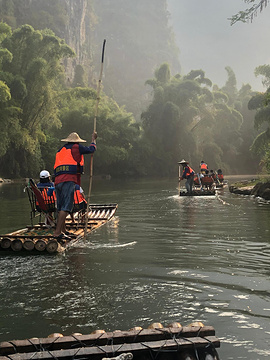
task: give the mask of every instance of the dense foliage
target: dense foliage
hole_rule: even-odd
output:
[[[197,171],[200,160],[205,160],[212,169],[222,168],[226,173],[256,173],[261,158],[265,169],[270,171],[269,150],[269,92],[262,94],[254,93],[248,83],[238,90],[236,86],[236,76],[230,67],[226,68],[228,78],[224,86],[219,88],[206,78],[203,70],[193,70],[188,74],[180,74],[179,58],[172,31],[169,25],[166,0],[148,0],[141,2],[122,0],[109,1],[81,0],[86,5],[84,15],[87,19],[88,35],[93,42],[89,48],[89,39],[82,41],[79,58],[63,38],[70,40],[67,30],[76,19],[70,17],[78,7],[69,0],[0,0],[0,10],[2,21],[0,25],[0,126],[2,137],[0,145],[0,156],[1,176],[35,176],[43,166],[52,171],[55,153],[61,144],[60,140],[75,130],[89,142],[91,137],[96,99],[96,86],[100,60],[100,44],[107,37],[105,73],[98,117],[98,150],[95,156],[95,174],[146,176],[175,176],[178,161],[185,157]],[[270,84],[270,71],[267,64],[256,68],[256,74],[264,76],[264,85],[268,88]],[[67,59],[76,59],[70,72],[71,61]],[[247,0],[251,5],[255,7],[255,0]]]
[[[251,149],[254,153],[258,154],[261,158],[261,164],[265,172],[270,173],[270,86],[270,65],[264,65],[256,68],[255,73],[264,77],[263,83],[268,87],[267,91],[264,93],[257,93],[249,100],[248,106],[250,110],[256,110],[255,121],[255,128],[260,131],[256,138],[254,140]]]
[[[163,64],[155,73],[155,78],[145,82],[153,88],[153,101],[142,115],[145,139],[149,144],[151,150],[148,154],[151,165],[147,170],[152,173],[166,175],[171,174],[176,163],[183,158],[190,161],[197,171],[201,160],[205,160],[212,169],[222,168],[228,172],[233,173],[256,171],[257,163],[248,153],[254,137],[252,128],[253,124],[253,115],[247,112],[247,103],[252,94],[250,86],[245,84],[238,92],[236,85],[236,80],[232,69],[226,68],[228,75],[228,79],[224,87],[220,89],[216,86],[212,86],[212,82],[206,78],[202,70],[193,71],[182,77],[178,75],[171,77],[168,64]]]
[[[5,24],[1,23],[0,30],[2,39],[0,57],[0,77],[4,94],[1,98],[1,128],[4,141],[0,144],[1,166],[3,172],[11,176],[25,175],[39,170],[42,160],[40,145],[46,141],[46,131],[53,127],[60,127],[57,105],[57,88],[61,82],[61,77],[63,73],[63,68],[60,64],[60,60],[65,57],[70,57],[74,55],[72,49],[67,46],[64,41],[54,35],[51,30],[37,31],[27,24],[13,31]]]
[[[25,176],[35,176],[44,167],[52,171],[55,153],[61,145],[59,139],[66,137],[71,131],[76,131],[90,141],[93,125],[94,110],[96,99],[96,93],[94,89],[73,87],[67,88],[64,84],[62,59],[74,56],[74,52],[59,38],[55,36],[51,30],[34,30],[30,25],[24,25],[12,32],[10,27],[4,23],[0,23],[0,38],[1,42],[0,55],[0,103],[1,119],[0,123],[2,138],[0,146],[0,157],[1,175],[14,177]],[[100,136],[99,141],[99,151],[97,155],[97,171],[115,173],[118,164],[118,173],[127,173],[129,165],[129,152],[139,133],[139,127],[135,122],[132,115],[121,108],[113,100],[103,96],[98,119]]]

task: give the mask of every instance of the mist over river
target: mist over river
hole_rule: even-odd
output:
[[[46,337],[55,331],[67,335],[76,332],[87,334],[97,329],[112,330],[127,330],[135,326],[147,327],[153,322],[161,322],[164,326],[175,320],[185,325],[197,320],[214,327],[222,343],[218,353],[221,359],[270,359],[270,204],[260,199],[231,194],[227,188],[219,191],[216,197],[178,197],[177,179],[161,180],[113,180],[109,181],[93,179],[91,203],[118,203],[119,207],[113,220],[75,245],[64,254],[52,255],[33,255],[0,251],[0,341],[38,337]],[[24,227],[30,223],[30,206],[22,184],[1,184],[0,189],[0,233],[4,234]],[[237,177],[225,177],[231,184]],[[88,184],[84,183],[86,194]]]

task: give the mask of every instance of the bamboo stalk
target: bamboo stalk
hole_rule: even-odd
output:
[[[58,244],[57,240],[49,240],[46,246],[46,250],[50,253],[58,252],[57,251],[59,246],[59,242]]]
[[[46,245],[47,245],[45,241],[41,239],[39,239],[35,244],[35,249],[39,251],[44,251],[46,249]]]
[[[1,247],[4,249],[8,249],[11,245],[11,239],[7,237],[6,237],[2,239],[1,242]]]
[[[18,239],[20,238],[16,239],[12,241],[11,242],[11,249],[14,251],[21,251],[23,247],[23,243],[22,239]]]
[[[32,239],[27,238],[27,240],[26,238],[23,244],[23,248],[28,251],[30,251],[34,250],[35,246],[35,241],[36,240]]]
[[[181,171],[180,166],[179,164],[178,171],[178,180],[179,178],[178,183],[178,191],[180,197],[180,189],[181,175]]]

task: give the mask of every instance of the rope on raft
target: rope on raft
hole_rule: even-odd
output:
[[[173,334],[170,330],[162,329],[158,329],[161,333],[170,335],[169,338],[163,340],[162,344],[157,349],[153,348],[146,342],[136,342],[136,344],[140,345],[149,351],[149,357],[153,360],[158,359],[161,353],[176,353],[182,350],[188,356],[195,356],[195,360],[200,360],[200,356],[199,353],[206,352],[217,360],[219,359],[215,346],[208,338],[202,337],[209,343],[203,346],[196,344],[196,339],[200,337],[201,327],[195,336],[188,338],[182,335],[182,327],[177,334]],[[132,360],[134,355],[130,352],[125,352],[119,355],[115,356],[125,344],[121,344],[113,345],[113,337],[107,339],[107,345],[112,346],[112,351],[107,352],[103,345],[93,344],[89,347],[95,347],[106,356],[101,359],[103,360]],[[35,347],[35,352],[31,353],[31,357],[28,359],[33,359],[39,353],[46,353],[55,360],[60,360],[64,357],[58,357],[53,354],[52,345],[61,337],[56,337],[52,343],[46,348],[40,343],[38,347],[30,338],[26,340]],[[78,346],[78,349],[69,358],[73,360],[80,358],[80,360],[87,359],[82,356],[78,356],[79,352],[89,346],[73,335],[72,336],[76,342],[76,343],[72,345],[73,348]],[[173,340],[176,346],[176,349],[166,349],[169,340]],[[19,350],[13,342],[8,342],[13,346],[15,351],[19,356]],[[181,345],[183,340],[191,344],[189,349],[186,344],[183,348]],[[140,329],[133,339],[137,339],[138,335],[141,331]],[[96,339],[98,341],[102,335]],[[172,346],[170,342],[168,346]],[[114,357],[108,357],[112,355]]]

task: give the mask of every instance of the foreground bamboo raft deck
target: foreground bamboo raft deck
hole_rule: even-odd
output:
[[[54,229],[46,227],[45,224],[41,223],[37,225],[29,226],[23,229],[4,235],[0,235],[0,251],[13,251],[18,252],[22,251],[40,253],[51,253],[62,252],[84,237],[85,224],[83,221],[73,222],[69,219],[66,223],[66,228],[71,234],[71,240],[67,241],[58,241],[53,235]],[[112,219],[117,209],[117,204],[109,204],[105,205],[91,205],[88,217],[87,235]]]
[[[51,360],[61,360],[86,359],[101,360],[106,358],[119,357],[119,359],[141,359],[146,360],[150,359],[171,360],[175,359],[180,360],[214,360],[218,359],[216,348],[220,347],[220,341],[215,335],[215,329],[211,326],[196,326],[191,325],[183,327],[178,323],[173,323],[164,328],[160,323],[154,323],[147,330],[137,326],[127,331],[123,331],[117,330],[113,332],[106,332],[103,330],[97,330],[88,335],[76,334],[69,336],[64,336],[61,334],[53,334],[46,338],[33,338],[25,340],[16,340],[0,343],[0,360],[30,360],[34,359]]]

